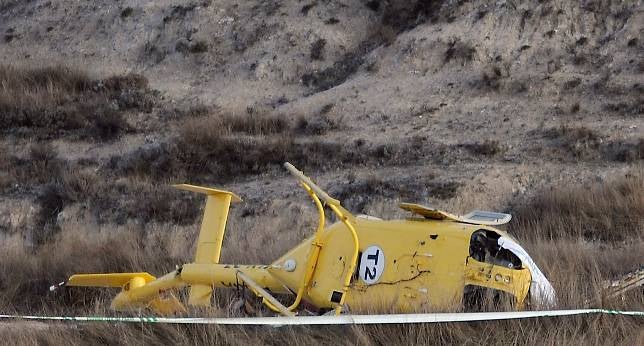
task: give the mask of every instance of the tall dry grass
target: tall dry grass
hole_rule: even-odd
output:
[[[579,186],[558,188],[552,187],[539,192],[523,201],[516,201],[517,205],[512,209],[515,220],[511,225],[512,232],[523,238],[530,239],[552,239],[557,240],[563,238],[584,239],[590,241],[596,240],[614,242],[620,242],[628,240],[640,240],[644,235],[644,174],[640,171],[617,179],[613,178],[604,183],[589,183]]]
[[[0,330],[12,343],[133,344],[205,343],[228,344],[413,344],[448,343],[471,344],[641,344],[644,340],[644,321],[640,318],[591,315],[574,317],[471,323],[412,325],[385,325],[342,327],[285,327],[281,328],[115,324],[75,324],[1,323]],[[644,247],[641,229],[624,230],[624,238],[606,242],[569,229],[572,224],[587,222],[598,232],[613,234],[610,226],[618,223],[624,227],[636,227],[636,222],[624,223],[622,215],[630,215],[642,221],[641,194],[642,180],[641,172],[591,185],[548,190],[537,193],[535,198],[515,201],[516,219],[510,230],[528,250],[553,284],[558,294],[559,308],[584,308],[588,301],[599,298],[599,307],[636,310],[644,310],[644,298],[639,290],[615,300],[601,300],[602,282],[641,266]],[[114,290],[67,289],[53,294],[47,293],[47,286],[75,272],[101,272],[145,270],[157,275],[173,269],[174,265],[191,261],[198,225],[178,226],[168,223],[149,224],[145,227],[130,224],[118,227],[85,223],[81,221],[64,223],[60,232],[49,242],[37,248],[28,247],[20,237],[9,237],[3,241],[0,250],[6,255],[0,265],[0,309],[6,312],[42,314],[113,314],[105,309]],[[266,210],[285,210],[284,213],[262,213],[254,215],[241,208],[233,208],[225,241],[223,260],[230,263],[267,263],[300,241],[315,228],[315,209],[298,203],[275,201]],[[230,315],[229,302],[236,297],[234,292],[218,290],[215,306],[211,309],[190,311],[191,316]],[[602,223],[593,218],[612,221]]]
[[[26,330],[16,326],[12,328],[4,327],[5,343],[32,344],[65,344],[80,345],[91,344],[130,345],[153,344],[279,345],[283,344],[298,345],[324,344],[331,345],[418,345],[449,344],[484,345],[530,344],[561,345],[604,345],[608,344],[639,345],[644,341],[642,323],[635,319],[603,316],[574,316],[576,317],[471,323],[414,325],[383,325],[330,327],[326,326],[310,327],[242,327],[120,324],[101,324],[55,325],[45,329],[40,325],[34,325]]]

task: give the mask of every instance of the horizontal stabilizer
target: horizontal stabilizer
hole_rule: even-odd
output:
[[[184,190],[203,194],[208,195],[231,195],[231,202],[241,202],[241,198],[232,192],[228,191],[210,188],[193,185],[187,184],[177,184],[172,187]]]
[[[122,287],[132,279],[136,277],[142,278],[147,283],[155,280],[157,278],[146,272],[141,272],[137,273],[120,273],[98,274],[77,274],[70,277],[65,286],[104,287]]]

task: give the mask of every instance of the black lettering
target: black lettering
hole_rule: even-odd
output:
[[[364,280],[371,280],[375,279],[376,275],[377,268],[374,267],[372,273],[368,267],[366,267],[365,270]]]
[[[380,250],[377,250],[375,254],[372,255],[368,255],[367,258],[369,260],[373,260],[375,265],[379,264],[378,263],[379,253]]]

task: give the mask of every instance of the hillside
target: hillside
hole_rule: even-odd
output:
[[[246,1],[86,1],[0,0],[0,247],[7,256],[0,271],[0,311],[85,314],[102,312],[106,305],[104,293],[72,291],[59,298],[46,294],[46,287],[76,272],[149,270],[157,275],[191,258],[203,201],[168,186],[186,181],[236,191],[245,202],[232,208],[223,254],[225,262],[263,263],[274,259],[313,231],[316,211],[281,165],[286,160],[301,168],[353,212],[386,217],[406,217],[395,205],[401,201],[420,202],[460,213],[479,208],[513,213],[508,231],[522,241],[558,291],[562,307],[578,307],[586,297],[597,295],[600,282],[644,266],[644,77],[644,13],[641,1]],[[494,332],[486,342],[474,336],[496,327],[480,324],[436,327],[393,327],[390,340],[385,329],[351,329],[346,343],[427,342],[439,337],[442,342],[505,343],[508,337],[515,342],[598,343],[604,339],[633,343],[644,339],[640,320],[575,318],[566,323],[532,321],[519,324],[535,333]],[[241,342],[231,338],[244,334],[241,330],[198,329],[146,329],[147,342]],[[72,336],[78,343],[95,342],[109,333],[108,327],[83,327],[89,338],[65,329],[54,334],[52,344]],[[343,331],[308,332],[298,343],[333,342]],[[642,292],[605,306],[643,310]],[[0,328],[28,343],[47,340],[41,332]],[[267,337],[252,333],[240,338],[266,343],[286,337],[278,331]],[[133,343],[136,327],[119,326],[123,343]],[[218,308],[197,314],[220,315],[228,313],[224,297]],[[174,338],[173,330],[188,336]]]

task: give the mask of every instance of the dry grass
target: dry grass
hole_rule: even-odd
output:
[[[124,345],[155,344],[220,344],[233,345],[262,344],[273,345],[287,342],[292,345],[331,344],[335,345],[426,344],[470,344],[485,345],[496,344],[500,345],[513,344],[547,344],[568,345],[579,344],[602,345],[608,343],[639,345],[644,337],[637,320],[604,316],[584,317],[555,318],[548,320],[501,321],[492,323],[471,323],[416,325],[393,325],[341,327],[283,327],[279,328],[200,326],[146,325],[112,325],[106,324],[78,325],[75,329],[63,326],[53,327],[46,331],[35,329],[28,331],[11,330],[6,333],[13,341],[22,344],[37,344],[41,343],[62,344],[83,344],[106,343]]]
[[[56,66],[37,68],[28,68],[0,65],[0,133],[40,139],[50,139],[64,136],[80,139],[94,138],[100,140],[110,140],[131,129],[122,113],[128,110],[149,110],[152,106],[150,97],[147,93],[147,80],[141,76],[133,74],[121,76],[115,76],[102,80],[94,80],[86,73],[80,70],[63,66]]]
[[[392,325],[341,327],[289,327],[274,329],[254,327],[180,326],[163,325],[147,326],[132,324],[79,324],[72,328],[67,325],[48,325],[47,329],[23,324],[18,327],[2,324],[3,332],[19,343],[71,341],[79,344],[103,342],[122,344],[194,343],[269,344],[288,342],[294,344],[328,343],[357,344],[464,343],[482,344],[533,343],[559,344],[602,343],[606,340],[622,344],[639,344],[644,336],[640,319],[624,317],[594,316],[492,322],[425,325]],[[644,212],[641,194],[644,184],[641,171],[629,176],[591,185],[543,191],[534,198],[514,202],[515,220],[509,229],[524,245],[557,289],[559,308],[575,308],[584,306],[586,299],[599,297],[601,282],[641,266],[641,254],[644,250],[641,228]],[[75,272],[102,272],[144,270],[159,274],[173,269],[174,265],[190,261],[198,225],[178,226],[171,223],[128,224],[120,227],[87,223],[82,220],[64,222],[59,232],[38,248],[33,248],[18,237],[8,237],[0,246],[0,250],[7,255],[0,266],[0,306],[6,312],[54,314],[106,314],[105,307],[111,293],[104,290],[68,289],[54,295],[46,293],[47,286]],[[267,263],[296,244],[314,229],[315,210],[302,199],[296,203],[276,201],[262,208],[252,207],[253,213],[234,208],[229,224],[223,261],[230,263]],[[226,305],[235,293],[221,290],[217,295],[217,306],[209,310],[192,310],[189,314],[210,316],[231,314]],[[603,307],[639,310],[644,309],[644,298],[634,291],[619,301],[604,301]],[[354,186],[359,192],[382,193],[382,182],[373,177],[363,185]],[[146,199],[136,203],[158,203],[148,199],[159,191],[152,190],[141,193]],[[580,224],[593,232],[585,233],[577,229]],[[285,211],[279,214],[268,212],[277,209]],[[163,201],[170,195],[160,194]],[[159,213],[172,213],[170,208]],[[594,239],[606,239],[610,242],[601,242]]]
[[[543,135],[551,140],[555,147],[555,151],[561,151],[560,155],[566,156],[570,156],[575,159],[588,161],[595,160],[630,162],[635,162],[644,159],[644,138],[626,141],[622,140],[608,140],[601,132],[582,126],[578,127],[574,126],[563,125],[557,128],[548,128],[543,131]]]
[[[556,189],[544,190],[513,208],[516,222],[512,223],[512,232],[524,238],[562,239],[561,238],[609,241],[614,242],[641,240],[643,235],[644,219],[644,177],[641,173],[616,179],[612,179],[604,183]]]
[[[482,142],[468,143],[461,145],[472,154],[482,156],[493,156],[497,154],[502,153],[504,150],[503,146],[496,140],[486,140]]]
[[[333,119],[327,114],[330,110],[323,107],[319,116],[308,118],[299,117],[295,123],[283,117],[264,113],[247,112],[241,115],[216,114],[188,119],[179,128],[178,135],[167,142],[140,148],[130,153],[114,156],[107,168],[121,175],[131,175],[145,178],[164,179],[168,178],[198,180],[205,178],[219,182],[228,182],[241,177],[279,170],[283,162],[289,161],[304,169],[326,169],[349,167],[360,165],[407,165],[423,158],[438,161],[450,155],[449,149],[456,150],[418,136],[389,143],[370,143],[363,139],[327,138],[325,134],[340,127],[339,120]]]

